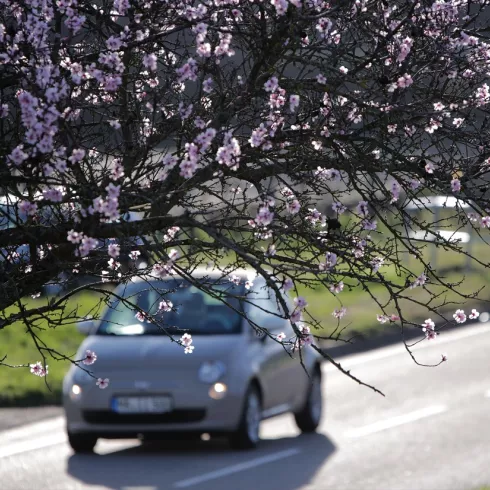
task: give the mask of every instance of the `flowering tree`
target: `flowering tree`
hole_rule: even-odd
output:
[[[276,338],[293,346],[313,340],[318,319],[309,316],[306,288],[321,288],[338,299],[338,309],[326,312],[337,326],[349,312],[341,302],[345,289],[383,287],[389,299],[378,302],[378,321],[418,326],[429,339],[436,336],[432,318],[420,326],[400,306],[414,287],[427,289],[427,307],[435,316],[445,302],[439,290],[462,290],[442,277],[423,253],[427,243],[435,241],[441,250],[468,253],[453,235],[437,231],[471,226],[485,244],[490,223],[486,176],[490,163],[488,113],[490,90],[487,80],[490,59],[489,26],[485,8],[490,1],[430,0],[332,0],[196,1],[146,0],[1,0],[0,17],[0,183],[6,204],[2,209],[0,293],[3,329],[21,318],[35,341],[34,321],[56,310],[58,323],[76,319],[77,313],[64,308],[67,298],[84,288],[112,294],[99,286],[108,279],[123,281],[143,272],[162,277],[173,271],[189,275],[198,265],[221,267],[226,278],[244,266],[264,276],[273,288],[290,290],[295,304],[285,312],[294,325],[297,339]],[[48,298],[44,307],[28,307],[22,302],[50,280],[72,285],[74,277],[88,274],[96,279]],[[434,194],[453,197],[451,212],[438,225],[407,210],[410,205],[425,209]],[[135,268],[135,261],[142,252],[150,259],[146,268]],[[53,351],[39,345],[43,358]],[[407,267],[407,254],[418,263]],[[129,213],[138,213],[138,220],[128,220]],[[121,267],[122,257],[130,257],[127,266]],[[43,374],[45,361],[34,368]],[[473,260],[487,266],[480,254]],[[458,309],[457,322],[467,317]],[[7,313],[15,303],[20,311]],[[189,348],[188,338],[179,341]]]

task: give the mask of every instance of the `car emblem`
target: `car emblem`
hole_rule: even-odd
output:
[[[146,381],[135,381],[135,388],[143,390],[147,390],[150,386],[150,383]]]

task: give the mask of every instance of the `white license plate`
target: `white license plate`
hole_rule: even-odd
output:
[[[115,412],[128,414],[131,413],[164,413],[172,411],[172,398],[169,396],[150,396],[136,397],[132,396],[130,397],[117,397],[113,399],[112,407]]]

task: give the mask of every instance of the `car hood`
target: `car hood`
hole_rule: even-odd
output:
[[[215,360],[226,361],[234,356],[243,341],[243,337],[239,335],[226,335],[194,336],[192,344],[195,348],[192,354],[184,354],[184,348],[175,342],[171,342],[167,336],[152,336],[148,335],[136,336],[102,336],[94,335],[88,337],[81,346],[78,353],[78,359],[83,359],[86,348],[97,354],[97,360],[94,365],[89,367],[97,371],[118,369],[127,370],[152,367],[190,368],[200,364],[204,361]]]

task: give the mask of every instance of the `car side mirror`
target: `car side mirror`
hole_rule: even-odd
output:
[[[89,336],[93,331],[95,324],[95,322],[91,319],[87,319],[77,323],[77,329],[81,334]]]

